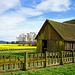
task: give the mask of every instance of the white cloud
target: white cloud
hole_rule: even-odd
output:
[[[57,12],[66,11],[70,9],[70,7],[69,7],[71,3],[70,0],[45,0],[43,1],[39,4],[36,6],[36,9],[44,11],[53,11]]]
[[[4,15],[0,16],[0,30],[4,30],[8,29],[6,30],[13,28],[19,23],[26,20],[25,19],[23,16],[15,15],[11,15],[13,14],[9,15]]]
[[[2,14],[4,12],[8,10],[8,13],[11,14],[10,12],[9,12],[11,8],[15,9],[14,13],[16,14],[16,13],[21,15],[30,16],[34,16],[41,15],[43,12],[40,11],[34,8],[35,9],[24,7],[22,6],[20,0],[7,0],[3,1],[5,0],[0,0],[0,14]],[[12,10],[11,9],[11,11],[12,11]]]
[[[20,6],[20,1],[18,0],[0,0],[0,14],[11,8],[13,8],[17,6]]]
[[[26,17],[30,16],[28,17],[33,16],[37,16],[42,14],[44,13],[35,9],[23,7],[22,7],[16,12],[19,13],[21,15],[25,15]]]

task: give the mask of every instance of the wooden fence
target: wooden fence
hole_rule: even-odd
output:
[[[2,72],[7,71],[11,71],[16,70],[23,69],[23,63],[21,63],[20,59],[20,54],[18,59],[17,56],[17,55],[0,55],[0,71]]]
[[[74,50],[70,51],[66,51],[58,52],[53,53],[55,52],[51,53],[46,53],[48,52],[44,53],[30,54],[29,55],[26,51],[24,54],[24,58],[20,58],[20,54],[18,58],[17,55],[7,55],[1,56],[0,54],[0,61],[1,59],[0,64],[0,71],[7,71],[20,70],[21,69],[26,70],[34,68],[38,68],[49,67],[55,65],[59,65],[67,63],[74,63],[75,61],[75,54]]]
[[[25,57],[24,66],[25,71],[26,70],[34,68],[36,68],[49,67],[55,65],[62,65],[66,63],[74,63],[75,61],[75,54],[74,50],[70,50],[72,51],[65,51],[57,52],[53,53],[55,52],[51,53],[47,53],[47,51],[44,55],[44,53],[30,54],[27,54],[25,51],[25,56],[24,59]]]

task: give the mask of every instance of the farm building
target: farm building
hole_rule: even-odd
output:
[[[65,50],[69,50],[74,49],[75,51],[75,24],[70,24],[57,22],[50,20],[47,19],[40,30],[36,37],[37,41],[37,51],[40,52],[44,53],[45,51],[50,52],[59,52]]]

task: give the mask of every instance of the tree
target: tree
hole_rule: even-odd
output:
[[[36,34],[37,33],[32,32],[28,33],[27,34],[27,42],[29,45],[30,47],[30,44],[33,42],[31,41],[36,42],[35,40]]]
[[[13,42],[12,40],[11,44],[15,44],[14,40]]]
[[[23,32],[23,34],[21,34],[17,37],[16,37],[18,41],[21,41],[24,47],[24,44],[26,40],[26,36]]]
[[[34,33],[33,36],[33,41],[35,41],[36,33]]]
[[[8,41],[7,44],[9,44]]]
[[[16,44],[20,44],[20,42],[18,41],[16,41]]]
[[[35,39],[36,35],[36,33],[34,33],[33,36],[33,46],[36,46],[37,44],[37,40]]]
[[[30,47],[31,41],[31,37],[30,33],[27,33],[27,42],[29,45]]]

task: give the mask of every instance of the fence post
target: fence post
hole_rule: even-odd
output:
[[[47,67],[47,50],[45,53],[45,67]]]
[[[17,62],[16,64],[17,60],[17,55],[15,55],[15,71],[17,68]]]
[[[20,59],[20,53],[19,56],[19,68],[21,68]]]
[[[73,62],[74,64],[74,50],[72,48],[72,52]]]
[[[5,60],[5,56],[3,56],[4,58],[4,70],[6,70],[5,63],[6,65]]]
[[[24,55],[24,70],[27,70],[27,65],[28,67],[27,62],[27,52],[25,52]]]
[[[63,65],[63,51],[60,52],[61,61],[61,65]]]
[[[12,70],[11,63],[11,55],[9,55],[9,60],[10,66],[10,70]]]

